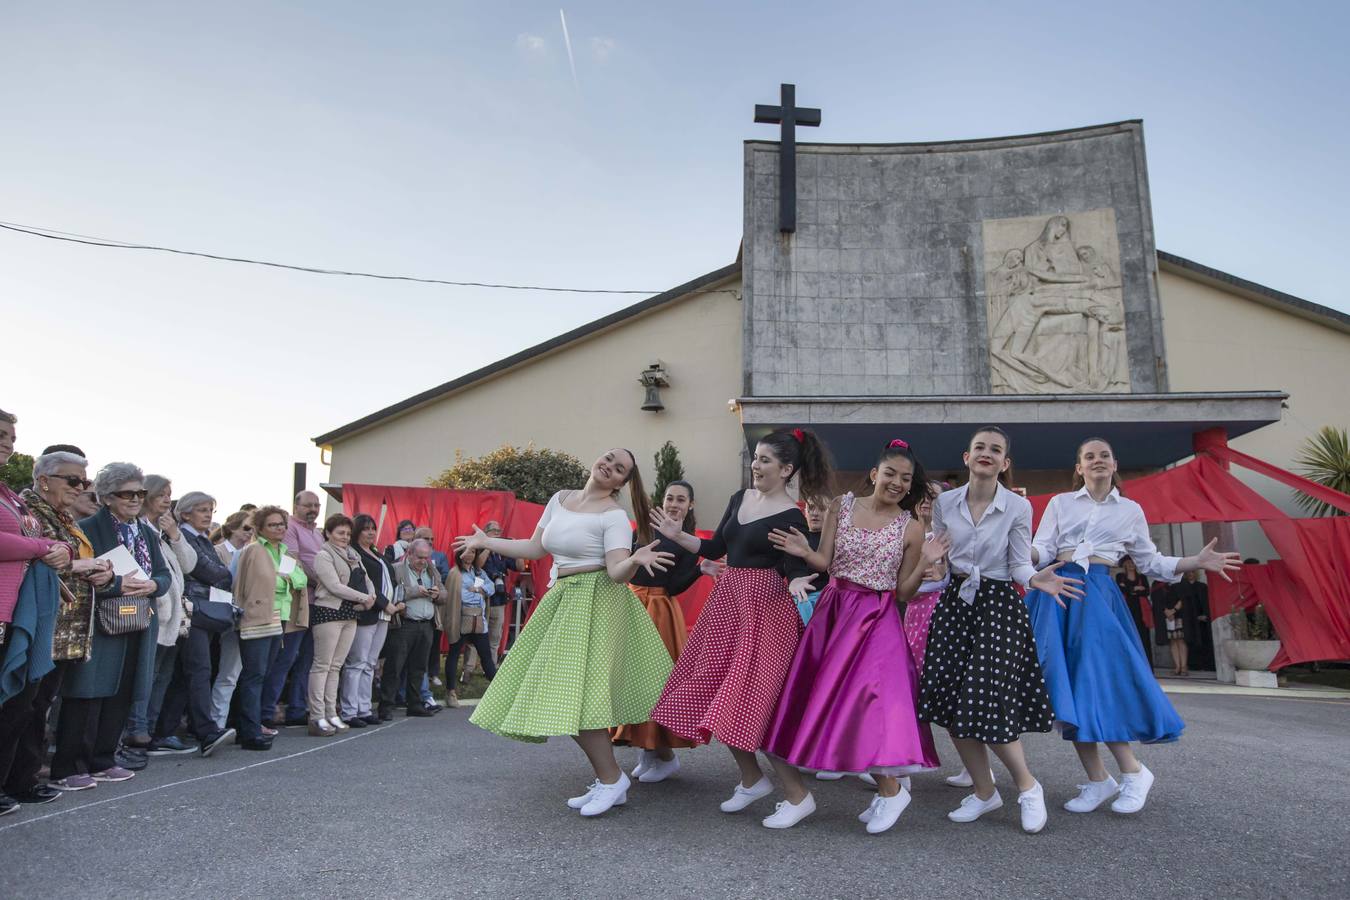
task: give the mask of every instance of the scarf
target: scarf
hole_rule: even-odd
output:
[[[69,568],[60,574],[61,581],[75,599],[73,603],[64,598],[57,613],[52,654],[54,660],[83,660],[89,658],[94,614],[94,589],[90,583],[75,576]],[[91,542],[68,513],[57,510],[32,488],[26,488],[21,495],[31,514],[37,521],[43,537],[68,543],[77,549],[76,558],[89,559],[95,556]]]

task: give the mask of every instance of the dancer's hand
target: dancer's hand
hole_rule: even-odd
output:
[[[675,541],[683,531],[683,523],[679,520],[673,518],[666,514],[663,509],[655,508],[650,510],[649,523],[663,536]]]
[[[656,550],[659,545],[659,541],[654,541],[649,544],[636,550],[631,554],[631,558],[651,575],[666,571],[674,564],[674,555],[669,552]]]
[[[927,568],[937,566],[944,560],[951,548],[951,539],[944,533],[940,535],[935,535],[925,541],[922,547],[922,560]]]
[[[819,573],[802,576],[793,579],[789,582],[788,587],[789,592],[797,602],[804,602],[813,589],[815,580]]]
[[[699,567],[701,572],[705,575],[715,578],[720,577],[725,571],[727,566],[724,560],[705,560],[701,562]]]
[[[1067,596],[1072,599],[1081,601],[1085,595],[1081,587],[1083,583],[1080,579],[1068,578],[1058,575],[1058,570],[1067,563],[1060,561],[1056,561],[1039,571],[1029,580],[1029,585],[1053,597],[1062,608],[1068,608],[1060,595]]]
[[[770,532],[769,539],[775,548],[783,552],[803,559],[813,551],[806,537],[795,526],[786,531],[777,528]]]
[[[1212,540],[1201,549],[1193,558],[1196,564],[1196,568],[1210,572],[1217,573],[1227,581],[1231,581],[1228,572],[1235,572],[1241,567],[1241,555],[1235,552],[1219,552],[1214,549],[1218,538]]]
[[[487,548],[488,537],[478,526],[474,524],[472,534],[456,537],[453,543],[453,548],[457,554],[471,553],[475,554]]]

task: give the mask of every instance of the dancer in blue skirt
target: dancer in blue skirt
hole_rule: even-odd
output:
[[[1239,554],[1216,552],[1213,540],[1194,556],[1181,558],[1162,556],[1150,538],[1142,507],[1120,494],[1116,457],[1107,441],[1090,437],[1079,446],[1075,468],[1077,491],[1053,496],[1041,521],[1032,546],[1033,563],[1041,565],[1056,559],[1066,562],[1060,574],[1085,581],[1085,598],[1067,603],[1036,589],[1025,596],[1041,664],[1058,728],[1073,745],[1090,779],[1064,809],[1087,814],[1114,797],[1111,810],[1126,814],[1141,811],[1155,778],[1136,758],[1129,744],[1176,741],[1185,726],[1159,685],[1140,647],[1133,620],[1109,569],[1128,555],[1144,575],[1173,583],[1184,572],[1203,569],[1225,577],[1238,568]],[[1123,776],[1119,784],[1105,771],[1097,744],[1105,741]]]

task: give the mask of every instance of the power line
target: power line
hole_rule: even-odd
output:
[[[575,288],[478,282],[343,270],[298,265],[131,242],[79,234],[17,223],[0,222],[0,229],[56,241],[116,249],[142,250],[196,257],[217,261],[261,266],[324,275],[411,282],[451,286],[509,290],[587,294],[634,295],[656,295],[663,291]]]

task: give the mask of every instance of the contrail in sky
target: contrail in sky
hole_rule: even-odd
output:
[[[564,10],[560,9],[560,16],[564,40],[574,85],[579,93],[579,84],[572,47],[566,22]]]

